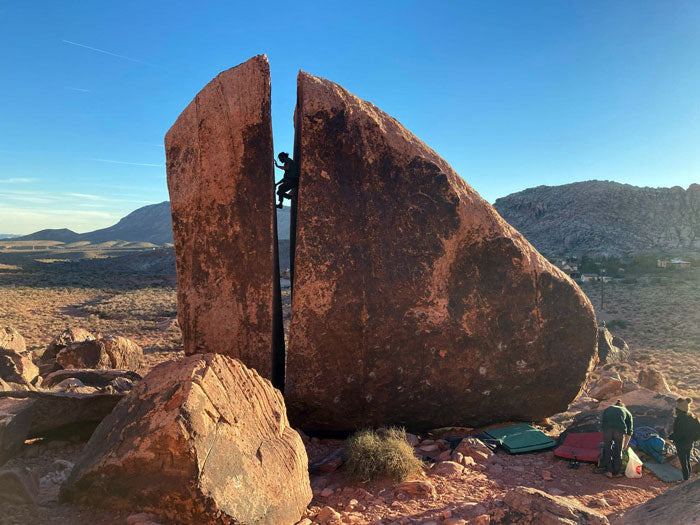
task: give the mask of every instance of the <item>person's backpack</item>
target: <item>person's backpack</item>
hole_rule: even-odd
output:
[[[692,432],[691,431],[692,440],[695,441],[700,441],[700,421],[695,417],[693,417]]]

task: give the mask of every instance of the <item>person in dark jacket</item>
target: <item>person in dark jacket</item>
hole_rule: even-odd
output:
[[[694,445],[694,441],[700,439],[700,421],[689,411],[692,398],[678,398],[676,403],[674,424],[672,434],[668,437],[674,442],[681,465],[684,480],[690,479],[691,469],[690,460]]]
[[[284,198],[291,199],[292,193],[298,186],[299,180],[299,171],[297,165],[294,160],[292,160],[286,152],[280,152],[277,158],[283,163],[280,166],[275,160],[274,162],[276,167],[284,171],[283,179],[278,184],[277,193],[279,200],[276,208],[282,208]]]
[[[621,400],[617,400],[616,404],[606,408],[603,412],[602,417],[602,427],[604,443],[602,466],[605,470],[608,477],[611,478],[620,474],[622,463],[622,451],[626,449],[633,432],[633,419],[632,415],[624,406]]]

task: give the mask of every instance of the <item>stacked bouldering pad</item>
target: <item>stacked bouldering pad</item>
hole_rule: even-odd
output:
[[[495,441],[510,454],[516,454],[548,449],[555,446],[555,441],[541,431],[527,424],[517,424],[512,426],[490,429],[482,432],[487,439]]]
[[[563,443],[554,451],[555,456],[579,461],[590,462],[597,462],[600,449],[600,444],[603,440],[603,436],[602,432],[591,432],[587,433],[568,433],[565,438]]]
[[[667,463],[661,463],[651,460],[643,463],[643,467],[651,472],[654,476],[663,481],[669,483],[681,481],[683,479],[681,470]]]

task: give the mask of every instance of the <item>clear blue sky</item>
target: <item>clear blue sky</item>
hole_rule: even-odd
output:
[[[700,1],[462,1],[446,2],[382,1],[267,2],[202,1],[0,1],[0,233],[28,233],[41,228],[67,227],[80,232],[107,226],[137,207],[166,200],[163,135],[199,89],[219,72],[263,52],[271,62],[275,150],[291,150],[296,72],[301,69],[333,80],[391,114],[445,158],[488,201],[538,184],[554,185],[589,179],[606,179],[638,185],[686,187],[700,178]]]

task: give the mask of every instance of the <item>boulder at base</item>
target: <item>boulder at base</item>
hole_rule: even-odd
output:
[[[127,338],[116,336],[109,336],[102,338],[73,344],[59,351],[56,357],[56,361],[61,367],[71,369],[83,369],[87,368],[100,369],[138,370],[143,356],[142,348]]]
[[[61,492],[61,500],[112,508],[152,512],[169,519],[187,523],[258,523],[263,524],[294,523],[299,520],[312,497],[307,468],[308,460],[301,438],[289,425],[282,396],[267,380],[235,359],[217,354],[204,354],[164,363],[154,367],[97,429]]]
[[[279,284],[274,196],[274,178],[269,65],[266,57],[261,55],[221,73],[201,90],[178,118],[165,137],[168,187],[170,192],[178,284],[178,315],[186,354],[214,352],[236,357],[268,379],[273,379],[273,369],[280,379],[272,382],[279,386],[284,365],[282,319]],[[279,346],[281,355],[274,353]]]
[[[566,275],[548,262],[442,159],[393,118],[334,83],[302,72],[298,77],[297,134],[300,168],[293,300],[284,394],[293,424],[309,430],[342,430],[394,424],[421,429],[448,426],[481,426],[495,421],[536,420],[563,411],[579,392],[596,357],[597,330],[592,306],[580,289]]]

